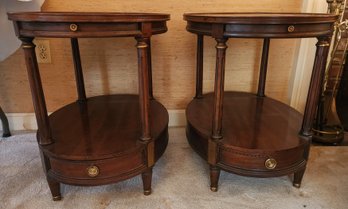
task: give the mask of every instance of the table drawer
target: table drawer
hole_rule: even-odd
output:
[[[259,170],[268,171],[285,169],[300,163],[304,160],[304,147],[300,146],[295,148],[286,150],[278,151],[262,151],[248,150],[244,151],[227,149],[221,148],[220,153],[219,159],[219,163],[231,167],[244,169],[251,170]]]
[[[314,34],[325,34],[330,33],[331,29],[331,25],[326,23],[318,23],[316,24],[310,24],[310,28],[308,24],[273,24],[275,25],[267,24],[264,25],[260,24],[255,25],[251,24],[226,24],[224,35],[230,37],[277,37],[304,37],[309,36],[310,38]]]
[[[130,173],[135,170],[137,170],[142,167],[146,167],[145,161],[143,158],[143,153],[139,152],[140,153],[134,153],[131,155],[117,157],[110,159],[103,160],[97,161],[73,161],[61,160],[54,158],[50,158],[51,168],[51,172],[58,176],[76,179],[96,179],[109,178],[121,175],[126,173]]]
[[[99,23],[91,22],[93,23],[83,22],[58,22],[53,24],[48,22],[23,22],[18,25],[20,33],[27,36],[57,37],[92,37],[115,36],[133,36],[141,33],[141,25],[138,23]]]

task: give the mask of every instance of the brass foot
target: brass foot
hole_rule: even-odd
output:
[[[151,192],[151,188],[150,190],[144,190],[144,195],[148,196],[149,195],[150,195],[152,191]]]
[[[293,186],[297,188],[300,188],[301,186],[301,184],[297,183],[293,183]]]
[[[57,195],[59,196],[54,196],[53,199],[53,201],[58,201],[62,199],[61,195]]]
[[[213,192],[217,192],[218,190],[218,188],[216,187],[210,187],[210,190]]]

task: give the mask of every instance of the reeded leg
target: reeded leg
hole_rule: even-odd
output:
[[[304,168],[294,173],[293,186],[297,188],[300,188],[302,180],[303,177],[305,172],[306,168]]]
[[[150,195],[152,191],[151,189],[152,175],[152,167],[151,167],[146,170],[146,171],[142,173],[142,179],[143,183],[144,195]]]
[[[20,37],[22,43],[22,47],[24,52],[26,63],[29,83],[30,85],[33,103],[37,122],[38,128],[38,143],[41,145],[46,145],[51,144],[54,142],[51,136],[51,132],[49,122],[46,105],[44,94],[41,81],[40,74],[36,57],[35,50],[35,46],[33,43],[33,38]]]
[[[211,183],[210,187],[211,191],[216,192],[217,192],[218,188],[218,184],[220,173],[220,169],[218,167],[214,166],[210,166],[210,179]]]
[[[197,67],[196,68],[196,93],[195,98],[202,98],[203,94],[202,92],[203,86],[203,48],[204,36],[202,35],[197,35],[197,54],[196,63]]]
[[[61,200],[60,185],[60,183],[48,177],[47,176],[47,181],[52,195],[53,201],[56,201]]]
[[[323,79],[325,74],[326,62],[329,50],[330,44],[330,37],[318,37],[318,41],[316,45],[317,47],[315,59],[314,63],[313,68],[308,94],[302,125],[300,132],[300,135],[308,137],[312,135],[312,127],[320,97],[323,83]]]
[[[149,93],[149,97],[150,99],[154,99],[153,93],[152,70],[152,66],[151,49],[151,42],[150,38],[145,38],[144,40],[148,46],[147,49],[147,57],[148,61],[147,59],[148,67],[148,79]]]

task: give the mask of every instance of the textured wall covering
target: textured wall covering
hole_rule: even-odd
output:
[[[184,12],[252,12],[259,11],[282,12],[300,12],[302,0],[289,0],[285,1],[273,0],[250,1],[240,0],[229,1],[221,0],[194,0],[190,1],[182,0],[172,0],[166,1],[160,0],[146,1],[130,0],[126,1],[114,0],[95,1],[89,0],[77,0],[73,1],[63,0],[46,0],[42,8],[43,11],[78,11],[133,12],[162,12],[171,14],[171,19],[168,23],[169,31],[165,34],[153,36],[153,61],[154,91],[155,97],[169,109],[183,109],[193,96],[194,92],[195,52],[196,43],[195,36],[185,31],[185,22],[182,17]],[[131,38],[110,38],[108,39],[80,39],[80,46],[85,78],[87,95],[91,96],[112,93],[137,93],[137,70],[135,40]],[[53,111],[63,105],[75,100],[76,94],[70,46],[70,41],[62,39],[50,39],[52,64],[39,64],[49,111]],[[248,39],[234,39],[228,41],[228,46],[226,68],[226,90],[255,91],[257,86],[258,72],[262,44],[262,40]],[[33,112],[28,82],[26,76],[23,54],[21,50],[17,50],[15,53],[0,63],[0,103],[6,112]],[[267,95],[288,103],[289,81],[295,58],[297,41],[293,40],[271,40],[269,70],[266,89]],[[205,38],[205,59],[204,92],[213,91],[215,59],[214,39]]]

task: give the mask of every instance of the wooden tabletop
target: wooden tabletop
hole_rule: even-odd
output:
[[[8,13],[8,19],[13,21],[14,23],[16,35],[20,37],[45,37],[68,38],[81,38],[104,37],[124,37],[131,36],[135,37],[140,36],[148,37],[154,34],[166,33],[167,29],[166,23],[170,18],[170,14],[148,13],[127,13],[81,12],[20,12],[18,13]]]
[[[287,24],[316,23],[332,23],[336,21],[338,17],[337,15],[328,14],[324,13],[184,13],[184,20],[196,22],[217,23],[224,23],[247,24]]]
[[[334,24],[338,17],[337,15],[313,13],[185,13],[183,19],[187,21],[187,25],[186,29],[190,32],[202,35],[211,36],[215,38],[226,38],[230,37],[251,38],[299,38],[314,37],[331,36],[333,31]]]
[[[142,22],[165,21],[170,19],[170,14],[154,13],[120,13],[90,12],[19,12],[17,13],[8,13],[8,19],[18,21],[23,21],[30,22],[28,21],[45,22],[62,22],[66,21],[69,22],[73,21],[78,22]]]

